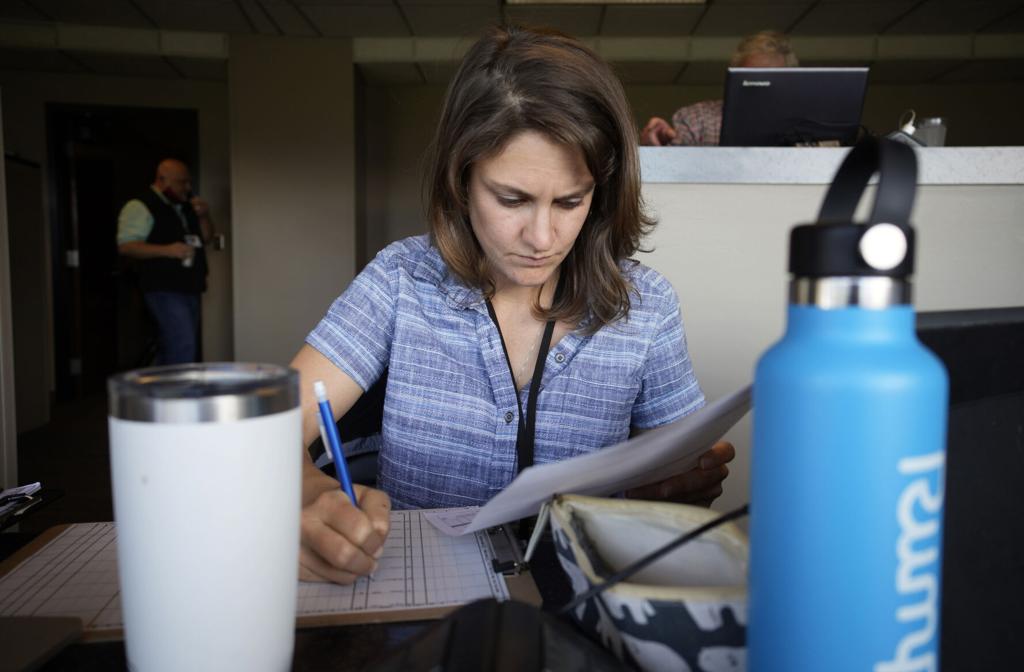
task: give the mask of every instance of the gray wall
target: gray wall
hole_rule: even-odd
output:
[[[363,207],[357,226],[363,234],[358,243],[362,246],[358,253],[359,267],[365,264],[374,254],[388,243],[388,170],[387,153],[380,150],[376,143],[387,137],[386,121],[376,112],[387,108],[386,99],[389,91],[383,87],[369,87],[364,82],[361,86],[361,131],[364,135],[364,143],[359,160],[359,170],[362,174],[364,194]]]
[[[5,184],[4,163],[0,161],[0,488],[12,487],[17,484],[17,459],[14,386],[13,337],[10,284],[6,189]],[[4,141],[0,136],[0,155],[4,149]],[[0,127],[3,122],[2,109],[0,107]]]
[[[46,232],[40,225],[44,220],[39,194],[42,190],[42,171],[37,164],[6,157],[4,162],[6,171],[8,242],[15,254],[10,256],[11,306],[14,334],[16,422],[19,433],[39,427],[49,421],[51,384],[39,363],[48,361],[53,356],[49,327],[53,315],[46,310],[48,303],[40,299],[46,295],[49,278],[43,272],[44,266],[38,262],[48,253]]]
[[[424,154],[434,132],[446,87],[422,85],[385,87],[369,85],[366,89],[364,117],[367,121],[364,131],[368,137],[368,150],[365,165],[367,184],[366,253],[367,260],[389,243],[402,238],[427,232],[422,194]]]
[[[231,37],[229,66],[231,169],[231,193],[234,233],[234,312],[235,356],[237,360],[288,363],[329,304],[353,278],[355,266],[355,173],[353,75],[350,40]]]

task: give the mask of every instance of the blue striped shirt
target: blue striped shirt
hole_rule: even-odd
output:
[[[397,241],[380,252],[332,305],[306,341],[366,390],[389,368],[377,485],[390,495],[396,509],[481,505],[509,484],[516,474],[517,396],[498,330],[490,318],[481,291],[466,286],[452,274],[426,235]],[[629,437],[630,428],[647,429],[673,421],[701,407],[705,401],[688,358],[676,294],[668,281],[653,270],[630,260],[620,266],[634,288],[629,316],[586,336],[571,331],[549,350],[538,396],[535,443],[535,464],[558,461],[619,443]],[[518,393],[525,410],[529,385]]]

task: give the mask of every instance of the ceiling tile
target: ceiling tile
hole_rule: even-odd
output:
[[[259,34],[268,35],[276,35],[283,34],[283,30],[278,25],[266,9],[263,3],[258,0],[236,0],[241,10],[253,27],[254,31]]]
[[[55,50],[29,49],[0,48],[0,70],[10,70],[44,72],[58,72],[73,73],[88,72],[88,70],[62,52]]]
[[[676,79],[675,83],[679,84],[706,85],[714,85],[723,86],[724,84],[726,70],[729,65],[725,62],[720,63],[702,62],[691,62],[687,66]]]
[[[701,6],[625,5],[608,5],[601,25],[601,34],[608,36],[666,36],[689,35],[705,8]]]
[[[393,0],[282,0],[303,7],[329,6],[377,5],[393,5]],[[281,0],[272,0],[276,2]]]
[[[11,19],[33,21],[48,21],[52,18],[47,16],[34,8],[23,0],[4,0],[0,5],[0,19]]]
[[[499,7],[473,6],[469,5],[455,6],[423,5],[408,5],[402,8],[415,36],[480,36],[487,27],[500,23],[501,16]]]
[[[218,59],[205,59],[181,57],[167,57],[173,67],[189,79],[223,81],[227,81],[227,61]]]
[[[1017,33],[1024,32],[1024,7],[999,19],[986,26],[982,32],[989,33]]]
[[[302,8],[304,12],[323,35],[335,37],[356,36],[371,37],[398,36],[410,36],[409,30],[397,7],[389,3],[385,5],[331,5],[325,4],[307,5]]]
[[[861,34],[873,35],[877,33],[915,5],[915,0],[901,0],[881,3],[877,2],[867,3],[863,2],[819,4],[803,17],[799,21],[790,31],[794,34],[812,35]]]
[[[147,28],[152,26],[145,16],[134,7],[132,3],[124,0],[98,0],[86,2],[79,0],[31,0],[33,5],[59,22]]]
[[[982,83],[1024,81],[1024,60],[1016,59],[1012,60],[975,60],[964,63],[958,67],[949,71],[935,81],[943,83]],[[1013,108],[1017,109],[1015,103]]]
[[[269,18],[284,35],[302,37],[317,36],[317,32],[310,20],[301,12],[305,11],[286,0],[262,0],[258,3],[265,11]]]
[[[424,83],[424,77],[416,64],[410,63],[361,63],[356,65],[368,84],[375,85],[401,85],[420,84]]]
[[[712,4],[700,21],[694,33],[698,35],[730,35],[741,36],[763,30],[784,30],[796,20],[810,3],[794,3]]]
[[[629,62],[613,62],[611,65],[623,84],[634,85],[651,85],[660,84],[667,85],[672,84],[683,69],[685,64],[681,62],[674,63],[664,62],[643,62],[631,61]]]
[[[505,22],[522,25],[541,26],[551,27],[574,36],[592,36],[597,35],[601,24],[602,7],[594,6],[528,6],[522,5],[510,6],[504,7]]]
[[[244,34],[253,32],[252,26],[234,0],[175,0],[171,2],[164,0],[133,0],[146,15],[156,23],[158,28],[170,30],[205,31]]]
[[[815,4],[815,0],[749,0],[710,0],[707,4],[720,5],[768,5],[791,4],[799,4],[805,7]],[[887,1],[885,0],[878,0],[881,2]]]
[[[1020,6],[1020,2],[1013,0],[929,0],[896,22],[886,30],[886,34],[907,34],[970,33],[985,27],[990,23],[1007,15]]]
[[[404,7],[408,6],[437,5],[468,5],[493,8],[500,11],[502,4],[502,0],[397,0],[398,4]]]
[[[162,78],[179,78],[179,73],[161,57],[77,51],[70,53],[73,57],[85,64],[88,68],[98,74],[151,77]]]
[[[873,62],[870,66],[869,84],[914,84],[929,83],[957,66],[962,60],[886,60]]]
[[[880,5],[891,4],[895,0],[821,0],[818,4],[825,5],[839,5],[876,4]],[[916,4],[923,0],[915,0],[912,4]]]

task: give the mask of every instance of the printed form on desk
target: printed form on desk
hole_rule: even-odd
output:
[[[751,407],[751,386],[747,387],[708,404],[697,411],[674,422],[639,435],[620,444],[559,462],[532,466],[522,471],[512,483],[483,506],[423,512],[427,519],[446,535],[464,535],[537,514],[543,504],[557,494],[606,496],[658,481],[693,468],[700,456],[745,415]]]
[[[391,529],[372,581],[364,577],[351,585],[299,582],[297,612],[299,626],[437,618],[463,604],[482,598],[510,599],[505,577],[492,569],[493,548],[487,533],[459,538],[442,535],[424,519],[423,511],[392,511]],[[116,527],[112,522],[72,524],[42,542],[36,551],[0,577],[0,616],[72,616],[81,618],[86,639],[118,638],[123,627],[117,574]]]

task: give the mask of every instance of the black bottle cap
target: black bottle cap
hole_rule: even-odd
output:
[[[816,223],[797,226],[790,233],[789,270],[796,277],[813,278],[851,276],[879,276],[903,279],[912,274],[914,258],[914,232],[909,223],[916,190],[917,163],[914,151],[905,145],[890,140],[865,137],[847,154],[828,189]],[[855,213],[871,177],[878,174],[873,206],[866,222],[854,222]]]
[[[796,277],[881,276],[906,279],[914,271],[914,230],[906,224],[881,223],[869,224],[846,222],[805,224],[794,227],[790,234],[789,271]]]

